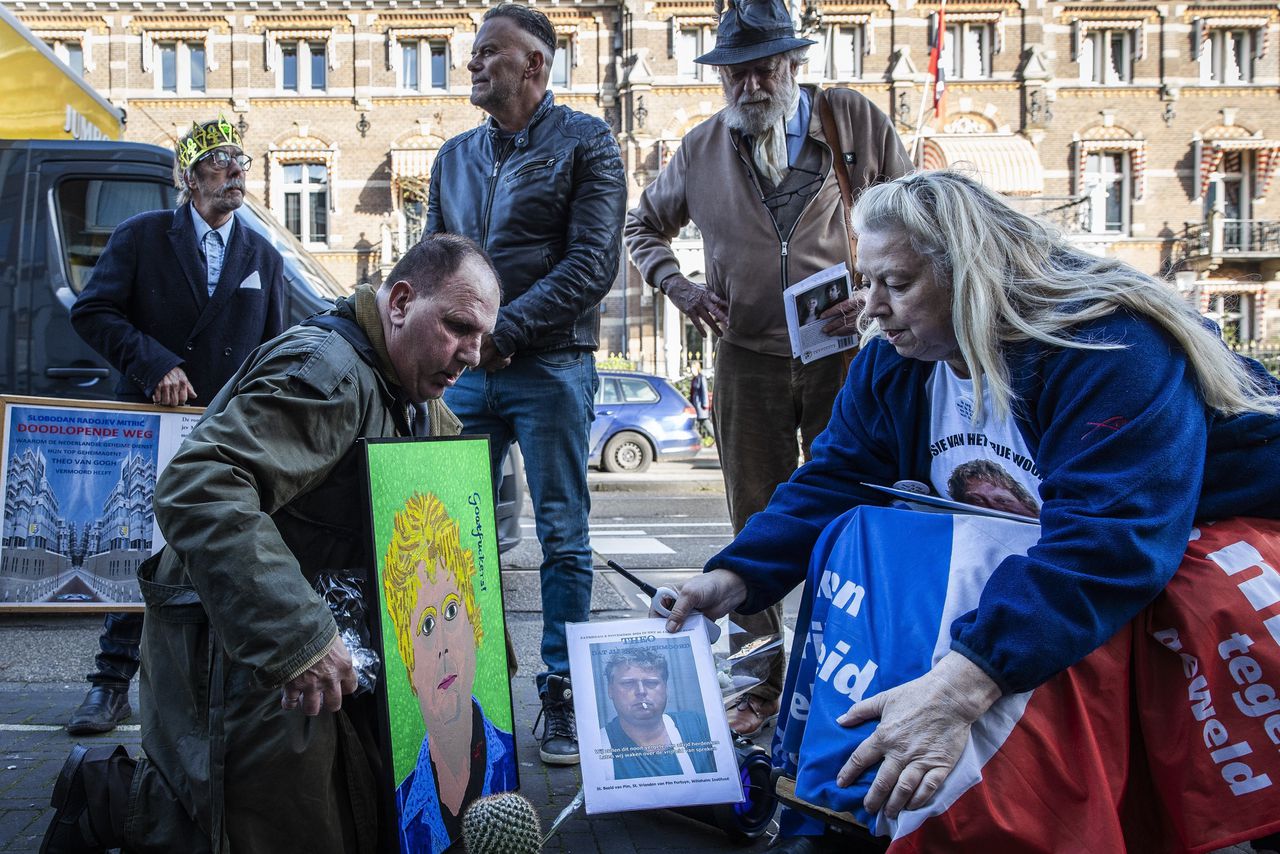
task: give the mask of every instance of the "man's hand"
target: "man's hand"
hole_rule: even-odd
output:
[[[166,406],[178,406],[186,404],[188,400],[193,400],[197,395],[181,366],[174,366],[161,380],[154,389],[152,397],[154,403]]]
[[[477,368],[491,372],[495,372],[505,368],[511,363],[511,357],[502,355],[496,348],[491,334],[486,333],[482,338],[480,352],[480,361]]]
[[[697,576],[680,587],[678,598],[671,609],[666,626],[668,632],[679,631],[688,615],[695,610],[701,613],[708,619],[714,621],[734,610],[747,598],[746,584],[738,574],[726,569],[717,569]],[[651,616],[658,616],[655,612],[651,611]]]
[[[722,326],[728,326],[727,303],[704,286],[693,282],[677,273],[666,276],[661,284],[666,284],[665,294],[680,311],[689,317],[700,335],[707,335],[703,322],[718,336],[722,335]]]
[[[281,707],[286,710],[301,709],[304,714],[310,716],[318,715],[321,710],[336,712],[341,708],[343,695],[351,693],[357,688],[357,679],[350,654],[341,636],[335,638],[323,657],[311,667],[282,687]]]
[[[823,332],[828,335],[840,337],[858,333],[858,319],[866,303],[866,293],[865,289],[854,290],[851,297],[831,305],[819,315],[820,319],[824,319],[828,321],[823,328]]]
[[[964,749],[972,723],[1000,697],[999,689],[986,673],[959,653],[950,652],[923,676],[858,703],[836,721],[843,726],[854,726],[879,717],[877,729],[856,749],[838,773],[836,783],[843,788],[853,784],[865,769],[884,759],[863,803],[873,815],[883,806],[888,817],[895,818],[904,809],[917,809],[928,803],[951,772]]]

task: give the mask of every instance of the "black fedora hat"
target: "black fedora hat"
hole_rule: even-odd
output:
[[[715,49],[695,59],[696,63],[720,66],[749,62],[815,44],[812,40],[797,38],[789,11],[782,0],[729,0],[729,4],[719,21]]]

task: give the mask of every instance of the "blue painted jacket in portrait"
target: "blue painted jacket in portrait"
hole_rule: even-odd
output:
[[[450,837],[443,818],[432,767],[428,736],[424,737],[416,766],[397,788],[396,796],[400,825],[400,841],[403,854],[438,854],[458,840]],[[485,715],[478,702],[472,697],[474,712],[482,719],[486,759],[484,781],[481,794],[488,795],[515,789],[517,785],[516,760],[513,736],[498,729]]]

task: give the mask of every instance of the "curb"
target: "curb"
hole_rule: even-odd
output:
[[[630,477],[626,475],[620,475],[615,479],[590,479],[588,484],[590,492],[637,492],[671,494],[723,494],[725,490],[723,481],[721,477],[681,480],[659,479],[643,477]]]

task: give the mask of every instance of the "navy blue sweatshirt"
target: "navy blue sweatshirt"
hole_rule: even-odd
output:
[[[990,578],[977,609],[961,616],[952,624],[952,647],[986,671],[1006,693],[1029,690],[1091,653],[1160,593],[1179,565],[1195,520],[1245,516],[1280,518],[1280,418],[1255,414],[1222,419],[1204,405],[1188,358],[1171,337],[1148,320],[1120,312],[1076,328],[1079,338],[1122,344],[1122,350],[1088,350],[1024,343],[1005,352],[1015,393],[1014,418],[1042,474],[1041,540],[1024,556],[1008,556]],[[736,539],[708,562],[706,569],[727,568],[743,577],[750,593],[740,611],[750,614],[778,601],[805,577],[812,546],[827,523],[855,505],[886,503],[886,496],[860,486],[861,481],[889,485],[902,478],[929,482],[929,403],[925,385],[935,364],[902,358],[887,341],[875,340],[856,357],[825,432],[813,443],[812,460],[777,490],[765,510],[753,516]],[[1249,361],[1251,369],[1265,377],[1262,367]],[[1279,397],[1280,383],[1267,379]]]

